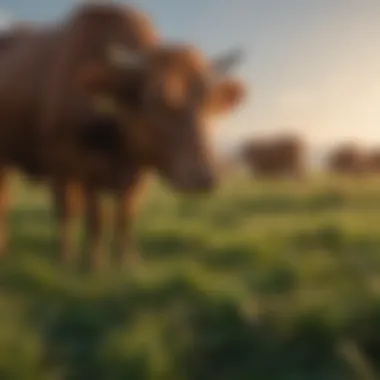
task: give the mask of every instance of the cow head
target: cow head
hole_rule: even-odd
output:
[[[215,183],[215,174],[211,152],[208,142],[209,125],[212,118],[232,110],[242,101],[245,91],[243,84],[234,78],[227,75],[229,70],[240,58],[235,54],[228,54],[209,63],[195,48],[180,46],[162,46],[146,54],[131,53],[124,48],[112,46],[109,52],[109,58],[116,69],[125,68],[124,77],[119,75],[117,100],[127,118],[126,119],[125,137],[135,158],[152,167],[175,188],[182,191],[199,191],[212,189]],[[104,102],[104,108],[112,109],[109,102]],[[102,77],[94,73],[94,78]]]
[[[155,167],[160,174],[179,190],[209,190],[215,185],[215,177],[212,155],[208,142],[209,125],[212,117],[222,114],[233,109],[241,102],[244,92],[243,84],[227,76],[227,72],[237,60],[231,53],[210,63],[205,60],[198,51],[193,48],[180,46],[161,47],[145,58],[140,55],[129,55],[129,63],[133,67],[138,78],[136,90],[137,109],[141,122],[132,127],[131,131],[134,135],[133,141],[139,141],[137,153]],[[128,62],[127,54],[124,61]]]

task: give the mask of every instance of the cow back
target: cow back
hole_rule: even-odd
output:
[[[63,165],[76,167],[81,153],[79,147],[74,153],[78,131],[84,123],[90,104],[78,86],[78,72],[91,61],[103,63],[107,47],[114,42],[122,43],[127,47],[143,50],[148,49],[156,44],[157,38],[155,30],[146,17],[132,8],[111,4],[105,5],[87,4],[75,8],[64,20],[50,26],[36,27],[14,43],[11,38],[2,40],[4,54],[0,54],[0,164],[7,160],[26,171],[36,175],[53,170],[58,170],[54,165],[59,161]]]

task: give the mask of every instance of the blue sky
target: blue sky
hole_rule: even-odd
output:
[[[210,56],[239,44],[246,52],[246,59],[236,73],[246,80],[250,90],[250,95],[245,104],[239,111],[218,122],[218,140],[224,143],[233,143],[248,135],[294,129],[316,144],[332,142],[341,139],[354,138],[369,143],[380,143],[380,0],[373,0],[134,0],[125,3],[136,5],[149,13],[165,38],[188,41],[197,44]],[[58,17],[77,1],[71,0],[0,0],[0,9],[14,18],[19,19],[42,21]],[[0,11],[0,23],[3,18]]]

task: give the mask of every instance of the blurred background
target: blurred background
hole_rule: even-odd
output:
[[[52,262],[52,252],[56,252],[55,231],[48,194],[45,188],[32,184],[19,175],[14,178],[10,222],[12,255],[0,265],[0,380],[56,379],[219,380],[317,380],[380,379],[380,2],[376,0],[188,0],[138,0],[125,2],[148,12],[166,40],[188,41],[202,48],[210,57],[234,46],[243,47],[245,58],[238,72],[250,89],[249,97],[239,111],[217,122],[213,140],[219,154],[223,183],[213,196],[199,199],[175,196],[158,182],[151,187],[138,217],[137,235],[145,259],[143,267],[132,274],[114,272],[100,276],[66,273]],[[58,18],[78,2],[69,0],[0,0],[0,25],[4,30],[15,20],[46,22]]]

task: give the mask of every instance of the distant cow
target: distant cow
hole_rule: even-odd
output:
[[[255,174],[260,177],[277,177],[281,176],[302,177],[304,174],[305,156],[304,158],[305,150],[304,144],[299,138],[291,136],[278,137],[265,139],[261,138],[256,139],[246,144],[242,150],[242,155],[243,159]]]
[[[52,186],[60,225],[60,248],[63,261],[72,262],[75,252],[68,222],[72,214],[67,190],[72,183],[79,183],[83,189],[87,205],[86,216],[89,235],[89,249],[94,267],[101,267],[105,259],[103,243],[104,221],[100,213],[99,190],[111,191],[118,200],[115,218],[116,248],[120,259],[131,259],[128,249],[130,244],[130,227],[142,179],[153,169],[179,191],[209,191],[214,187],[215,181],[206,139],[206,117],[231,110],[243,100],[244,86],[232,78],[224,77],[228,70],[236,61],[231,53],[210,63],[193,47],[177,45],[157,45],[157,38],[150,23],[137,12],[124,6],[88,4],[77,8],[60,24],[34,31],[0,58],[0,163],[3,168],[14,167],[37,179],[49,181]]]
[[[365,151],[358,146],[354,144],[344,144],[339,146],[330,153],[327,160],[327,164],[329,171],[339,174],[350,175],[360,175],[364,174],[367,170],[368,163],[368,159]]]
[[[372,174],[380,174],[380,150],[379,148],[375,148],[373,149],[368,151],[366,155],[366,165],[367,171],[371,173]]]

